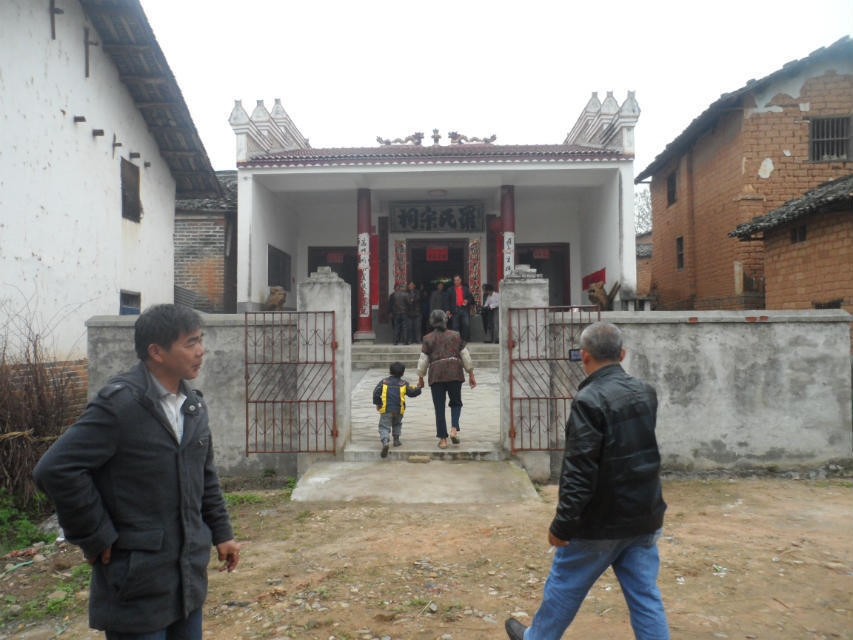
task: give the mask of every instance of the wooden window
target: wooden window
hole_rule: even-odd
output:
[[[684,246],[683,237],[677,237],[676,240],[676,251],[677,269],[682,270],[684,266]]]
[[[119,315],[137,315],[140,313],[141,303],[141,294],[138,292],[122,291],[120,293],[120,306]]]
[[[851,157],[850,150],[851,145],[850,128],[850,117],[821,118],[812,119],[810,123],[810,161],[831,161],[846,160]]]
[[[135,222],[140,222],[141,216],[140,183],[139,168],[132,163],[122,158],[121,161],[121,184],[122,206],[122,217]]]
[[[290,291],[291,275],[291,256],[287,253],[278,249],[272,245],[268,245],[268,286],[282,286],[286,291]]]
[[[791,231],[791,244],[803,242],[806,240],[806,225],[800,225],[792,228]]]
[[[666,183],[667,189],[667,206],[669,206],[676,202],[677,198],[677,173],[678,172],[674,171],[668,175]]]

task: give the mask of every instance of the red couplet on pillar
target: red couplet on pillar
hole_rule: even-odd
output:
[[[357,224],[359,260],[358,267],[358,326],[357,333],[372,333],[372,323],[370,299],[370,252],[371,195],[369,189],[358,189],[357,196]]]

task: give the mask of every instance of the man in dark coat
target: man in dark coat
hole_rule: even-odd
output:
[[[406,343],[410,342],[408,335],[408,317],[407,313],[408,303],[408,294],[404,285],[399,283],[389,298],[389,305],[391,313],[393,329],[393,344],[396,345],[401,342]]]
[[[449,311],[453,330],[459,332],[464,342],[470,341],[470,310],[475,305],[475,301],[470,291],[468,286],[463,284],[461,276],[457,274],[453,278],[453,284],[448,292],[448,299]]]
[[[635,637],[640,640],[669,640],[665,611],[656,582],[660,563],[656,543],[659,536],[665,509],[659,476],[660,457],[655,435],[657,399],[654,387],[628,375],[619,364],[625,355],[620,330],[610,323],[596,323],[583,330],[580,344],[583,367],[587,375],[573,401],[566,429],[566,443],[561,473],[557,510],[547,536],[556,551],[541,603],[529,629],[513,618],[506,619],[505,627],[510,640],[560,640],[593,584],[608,567],[612,565],[628,605]]]
[[[55,503],[59,521],[69,542],[79,545],[93,569],[90,592],[90,626],[106,631],[107,640],[157,639],[202,639],[202,608],[207,592],[207,569],[212,544],[216,546],[223,569],[233,570],[239,562],[239,544],[235,541],[213,461],[213,448],[206,406],[200,392],[190,388],[185,381],[197,377],[204,356],[200,316],[189,308],[160,304],[145,311],[135,323],[135,350],[141,362],[128,372],[111,379],[89,404],[83,414],[42,457],[34,471],[35,480]]]
[[[422,302],[420,292],[414,282],[409,282],[406,294],[407,336],[406,344],[414,343],[420,343],[421,339],[421,324]]]

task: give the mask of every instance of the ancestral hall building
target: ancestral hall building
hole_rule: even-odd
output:
[[[497,284],[517,263],[530,264],[549,279],[551,305],[587,303],[584,289],[597,280],[620,283],[623,297],[629,297],[636,287],[635,239],[633,213],[633,131],[641,112],[632,91],[620,105],[610,91],[602,102],[595,93],[562,144],[532,145],[500,145],[494,137],[482,139],[436,130],[425,138],[420,132],[396,141],[377,138],[377,146],[361,148],[312,148],[291,120],[278,99],[270,112],[260,100],[250,116],[237,100],[229,120],[236,135],[238,182],[237,262],[237,310],[256,309],[266,299],[270,286],[279,285],[291,292],[286,307],[295,306],[294,284],[322,265],[329,265],[353,286],[353,314],[356,339],[374,339],[376,330],[387,323],[387,300],[395,285],[413,281],[428,291],[437,281],[460,274],[480,303],[483,284]]]

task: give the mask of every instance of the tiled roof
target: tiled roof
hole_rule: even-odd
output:
[[[576,145],[512,145],[456,144],[458,145],[388,146],[353,148],[332,148],[283,150],[257,156],[245,162],[239,163],[241,167],[366,165],[447,164],[490,163],[503,163],[588,162],[633,159],[633,154],[624,154],[616,150],[595,148]]]
[[[220,197],[185,199],[178,199],[175,204],[176,210],[187,212],[226,212],[237,211],[237,170],[216,171],[216,177],[219,183],[222,195]]]
[[[751,239],[754,235],[814,214],[836,211],[846,211],[853,214],[853,174],[823,184],[807,192],[802,196],[789,201],[765,215],[757,217],[751,221],[740,225],[733,231],[728,234],[732,237],[738,237],[743,240]]]
[[[219,196],[219,187],[209,159],[178,85],[138,0],[80,0],[82,6],[99,35],[100,45],[116,66],[119,76],[143,117],[165,160],[176,183],[176,196],[185,198]]]
[[[799,73],[803,68],[821,59],[833,56],[853,56],[853,40],[848,35],[829,46],[818,49],[804,58],[788,62],[780,69],[759,80],[749,80],[745,86],[732,92],[723,94],[701,114],[693,120],[683,132],[665,147],[652,163],[636,176],[635,184],[653,175],[673,158],[679,156],[692,145],[694,141],[708,129],[713,126],[720,115],[727,109],[736,107],[743,95],[784,77]]]

